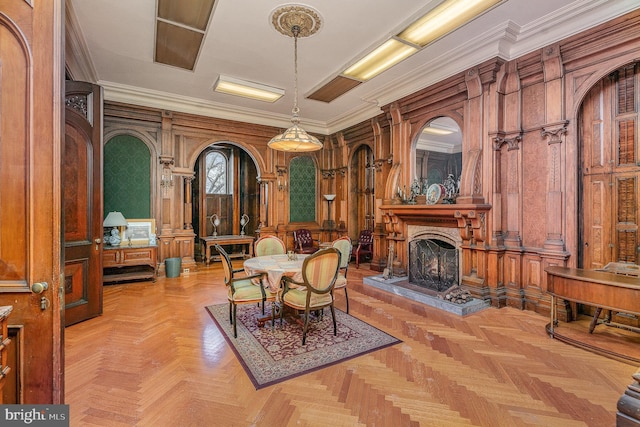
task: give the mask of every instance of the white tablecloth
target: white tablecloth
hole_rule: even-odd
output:
[[[267,283],[264,283],[275,293],[279,293],[281,286],[281,280],[284,275],[291,277],[294,281],[302,281],[302,266],[304,259],[307,255],[298,254],[296,261],[289,261],[287,255],[270,255],[251,258],[244,261],[244,270],[249,275],[261,273],[267,273]]]

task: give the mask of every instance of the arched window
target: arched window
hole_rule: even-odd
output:
[[[221,152],[215,151],[210,151],[206,156],[206,194],[229,194],[228,159]]]

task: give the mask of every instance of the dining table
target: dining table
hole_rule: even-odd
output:
[[[249,275],[265,273],[266,277],[264,285],[276,294],[276,304],[280,305],[280,300],[282,292],[282,277],[287,276],[296,281],[302,281],[302,268],[304,260],[308,255],[304,254],[293,254],[293,256],[285,254],[280,254],[276,255],[270,255],[253,257],[245,260],[243,265],[245,272]],[[272,320],[271,314],[266,314],[258,319],[259,326],[263,326],[268,321]]]

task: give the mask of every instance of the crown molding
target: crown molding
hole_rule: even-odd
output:
[[[204,116],[282,128],[287,128],[291,126],[291,116],[269,113],[264,111],[237,107],[226,104],[159,91],[105,81],[98,82],[104,89],[104,100],[168,110]],[[328,135],[328,129],[322,122],[306,120],[302,118],[300,124],[306,131],[324,135]]]
[[[98,81],[98,75],[93,64],[92,57],[89,50],[76,15],[73,5],[71,1],[65,1],[65,66],[68,72],[74,80],[84,81],[94,83]]]

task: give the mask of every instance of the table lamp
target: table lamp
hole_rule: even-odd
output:
[[[121,241],[118,227],[127,226],[128,224],[121,212],[113,211],[109,212],[103,223],[103,227],[107,228],[109,227],[113,227],[110,233],[109,243],[113,246],[119,246]]]

